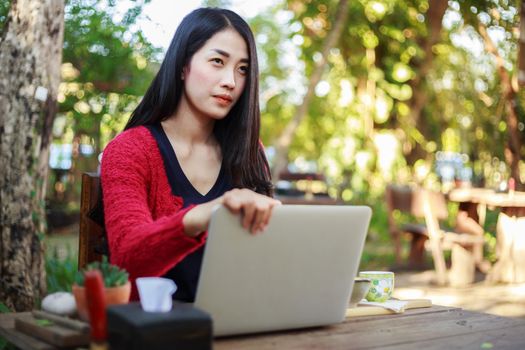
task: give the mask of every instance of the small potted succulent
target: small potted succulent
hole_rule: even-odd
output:
[[[84,272],[92,270],[99,270],[102,275],[104,283],[104,292],[106,305],[119,304],[124,304],[128,303],[131,291],[131,285],[128,278],[129,276],[125,270],[109,263],[106,256],[101,262],[95,262],[88,264],[84,270],[77,272],[75,282],[72,287],[72,291],[75,298],[78,313],[81,319],[85,320],[89,320],[84,284]]]

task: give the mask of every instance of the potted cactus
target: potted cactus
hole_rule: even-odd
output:
[[[95,262],[88,264],[84,270],[78,271],[75,278],[75,282],[72,287],[72,291],[75,298],[78,313],[81,319],[85,320],[89,320],[84,284],[85,280],[84,275],[85,271],[99,270],[103,276],[105,303],[107,305],[128,303],[131,291],[131,285],[128,278],[128,273],[123,269],[109,263],[106,256],[101,262]]]

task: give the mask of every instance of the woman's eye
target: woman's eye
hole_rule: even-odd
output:
[[[211,61],[218,64],[223,64],[223,60],[219,58],[212,58],[212,59]]]
[[[249,68],[248,66],[241,66],[240,68],[239,66],[239,71],[244,75],[248,74]]]

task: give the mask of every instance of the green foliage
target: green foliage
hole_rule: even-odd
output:
[[[435,19],[434,23],[445,23],[439,32],[433,33],[430,7],[438,3],[425,0],[362,0],[349,2],[349,14],[344,33],[327,58],[328,62],[321,83],[325,89],[316,89],[316,95],[308,107],[307,117],[298,128],[288,153],[291,162],[297,159],[314,160],[321,171],[329,176],[330,193],[353,203],[364,195],[369,202],[381,197],[386,182],[423,182],[435,188],[438,184],[432,170],[436,151],[449,150],[467,154],[476,180],[481,181],[490,177],[492,172],[505,173],[499,169],[507,140],[506,111],[494,58],[483,47],[477,24],[481,21],[491,30],[500,31],[500,40],[496,43],[510,73],[516,72],[517,28],[519,21],[519,1],[450,1],[445,20]],[[270,12],[255,18],[250,23],[257,33],[263,34],[261,74],[263,140],[268,147],[276,140],[297,108],[297,96],[308,81],[296,79],[295,86],[287,87],[285,82],[296,73],[308,78],[319,60],[321,48],[334,25],[336,2],[332,0],[310,2],[287,0],[286,13],[278,4]],[[516,100],[519,112],[523,110],[525,93],[519,91]],[[297,57],[294,63],[285,64],[288,51]],[[425,44],[432,39],[438,41],[426,50]],[[264,16],[272,18],[273,24],[265,21]],[[466,46],[467,38],[474,44]],[[270,29],[275,37],[266,32]]]
[[[7,350],[14,349],[16,348],[9,343],[8,344],[7,340],[0,336],[0,350]],[[12,311],[5,305],[6,304],[0,302],[0,313],[8,313]]]
[[[51,321],[46,319],[39,319],[35,320],[35,322],[36,324],[42,327],[46,327],[54,325],[55,324]]]
[[[231,6],[231,0],[203,0],[202,2],[202,6],[205,7],[211,7],[230,8]]]
[[[372,210],[373,214],[370,222],[369,231],[368,235],[379,241],[384,242],[390,242],[391,240],[388,228],[388,222],[387,209],[385,201],[379,200],[373,204]],[[367,201],[364,205],[370,205],[371,203]]]
[[[376,242],[371,243],[367,243],[364,248],[360,261],[359,270],[376,270],[388,268],[394,266],[395,259],[393,250],[391,244],[383,244]]]
[[[95,270],[99,270],[102,274],[103,279],[105,287],[112,287],[121,286],[127,283],[129,275],[124,269],[121,269],[117,266],[109,263],[107,257],[104,256],[102,262],[94,262],[90,264],[82,271],[78,271],[76,275],[75,282],[80,286],[84,286],[84,272],[89,271]]]
[[[62,73],[64,82],[59,98],[61,114],[68,118],[59,136],[67,135],[67,129],[72,129],[71,135],[85,135],[98,153],[110,138],[122,130],[123,124],[138,101],[139,97],[145,92],[157,68],[156,64],[151,62],[160,51],[147,41],[141,31],[133,26],[141,13],[144,2],[138,1],[122,15],[118,16],[115,3],[102,0],[69,0],[65,9],[65,26],[63,59],[64,63]],[[115,19],[121,17],[120,21]],[[68,142],[73,140],[62,140]]]
[[[12,311],[5,305],[6,304],[0,302],[0,313],[8,313]]]
[[[275,139],[282,131],[291,118],[295,107],[290,96],[293,92],[289,91],[292,67],[285,59],[283,53],[289,52],[294,49],[289,40],[294,33],[294,27],[285,22],[282,15],[286,9],[283,3],[277,3],[276,5],[250,19],[249,23],[254,33],[258,49],[258,53],[260,76],[260,85],[261,95],[260,99],[262,124],[261,131],[261,137],[265,145],[271,145]]]
[[[0,337],[0,350],[16,350],[17,348],[12,344],[6,341],[8,340],[4,339],[6,338]]]
[[[78,268],[77,258],[68,248],[66,258],[59,258],[57,249],[55,249],[52,254],[46,255],[45,267],[46,271],[47,287],[48,294],[60,291],[71,291],[71,287],[74,283]]]
[[[53,144],[72,144],[74,149],[72,156],[73,167],[66,173],[51,173],[48,192],[49,204],[56,211],[69,213],[73,209],[78,211],[78,204],[80,200],[80,175],[86,171],[96,171],[98,167],[98,157],[108,142],[123,130],[124,126],[149,84],[158,68],[157,55],[162,51],[149,43],[136,23],[142,15],[142,8],[148,1],[127,1],[127,7],[110,0],[68,0],[65,7],[65,20],[62,73],[62,82],[58,93],[59,111],[53,127]],[[89,154],[78,153],[79,145],[91,146],[93,152]]]
[[[7,17],[11,4],[11,0],[5,0],[1,2],[0,3],[0,35],[3,31],[4,25],[7,19]]]
[[[102,0],[69,0],[65,9],[65,24],[63,62],[71,63],[78,71],[78,75],[74,80],[83,83],[92,83],[96,91],[124,93],[134,95],[142,95],[152,76],[144,73],[148,59],[158,52],[144,37],[141,31],[132,29],[142,10],[143,1],[134,1],[135,5],[127,10],[122,16],[118,16],[115,3]],[[120,21],[115,19],[121,17]]]
[[[417,67],[424,55],[420,45],[428,35],[426,23],[422,21],[428,9],[428,1],[363,1],[350,1],[348,22],[343,25],[345,31],[327,57],[328,63],[321,82],[326,87],[324,92],[316,88],[316,95],[308,107],[308,116],[296,132],[289,154],[290,161],[299,158],[316,159],[321,171],[327,174],[331,180],[331,192],[346,200],[354,200],[364,195],[375,198],[381,197],[385,182],[396,180],[400,181],[410,179],[410,170],[406,171],[402,143],[426,143],[420,132],[406,134],[406,130],[414,129],[413,122],[407,118],[410,112],[409,102],[413,95],[410,84],[417,76]],[[335,1],[327,0],[308,2],[288,0],[288,9],[291,13],[288,24],[280,26],[291,29],[286,33],[299,53],[297,67],[305,66],[302,74],[309,76],[319,60],[320,51],[335,21]],[[271,136],[263,135],[268,145],[282,131],[289,119],[282,111],[286,111],[298,89],[285,90],[266,104],[263,114],[263,129],[271,124]],[[263,52],[269,57],[280,48],[274,41]],[[397,139],[396,144],[382,145],[378,136],[387,139]],[[284,33],[282,28],[275,33]],[[291,73],[285,72],[287,78]]]

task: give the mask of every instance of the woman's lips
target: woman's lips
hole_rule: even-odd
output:
[[[233,100],[231,96],[225,95],[213,95],[214,98],[220,105],[227,106],[231,104]]]

